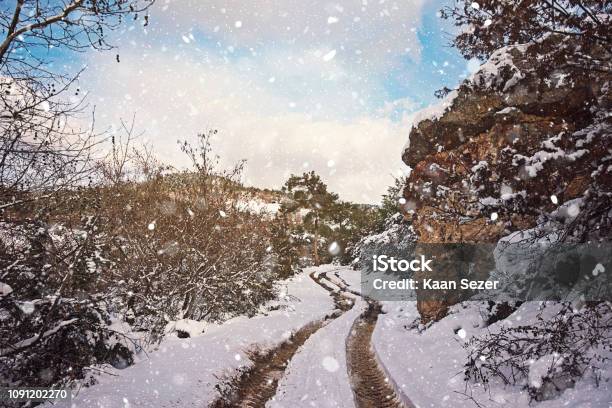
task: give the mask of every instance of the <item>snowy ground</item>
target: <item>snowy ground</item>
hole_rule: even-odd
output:
[[[241,317],[230,320],[221,325],[207,326],[204,334],[188,339],[169,338],[160,345],[159,349],[134,365],[123,370],[111,370],[112,375],[100,375],[98,384],[81,390],[73,400],[73,407],[91,408],[142,407],[203,407],[216,397],[215,385],[219,382],[219,376],[231,374],[237,367],[251,363],[243,352],[254,345],[273,346],[289,337],[290,333],[310,322],[322,318],[335,308],[333,302],[327,291],[310,279],[308,273],[313,270],[308,270],[287,281],[283,299],[271,305],[281,305],[283,309],[273,311],[251,318]]]
[[[275,399],[269,402],[266,406],[275,408],[286,407],[313,406],[320,407],[354,407],[352,391],[347,371],[346,352],[346,342],[354,322],[367,307],[367,303],[357,296],[345,293],[345,295],[355,299],[355,305],[348,311],[322,328],[311,336],[293,358],[288,366],[285,375],[279,384]],[[359,273],[344,269],[340,272],[343,278],[350,279],[359,278]],[[333,274],[332,269],[327,274],[326,283],[333,284],[340,282]]]
[[[338,271],[337,271],[342,283],[347,284],[350,289],[355,292],[360,293],[361,281],[361,272],[346,268],[344,268]],[[335,277],[334,272],[328,275],[329,279],[333,282],[338,282],[337,278]]]
[[[339,291],[347,285],[351,291],[360,292],[360,273],[344,267],[326,265],[315,269],[309,269],[284,283],[282,300],[269,303],[267,309],[281,307],[252,318],[239,317],[219,325],[202,325],[204,333],[187,339],[169,338],[147,358],[140,358],[136,364],[123,370],[112,370],[110,375],[100,375],[99,384],[81,390],[73,400],[73,407],[101,408],[106,407],[203,407],[217,397],[215,386],[241,366],[252,364],[244,352],[254,346],[273,347],[288,338],[291,333],[308,323],[322,318],[335,308],[330,294],[307,275],[314,271],[327,286]],[[410,400],[416,407],[476,407],[472,397],[483,407],[525,407],[550,408],[562,406],[591,408],[612,407],[612,394],[604,383],[597,388],[591,379],[583,379],[555,399],[529,405],[528,394],[518,386],[506,387],[492,382],[488,391],[472,383],[468,388],[463,380],[463,365],[466,360],[466,350],[461,346],[472,337],[496,330],[502,325],[521,325],[534,321],[540,305],[536,302],[527,302],[508,318],[487,327],[483,318],[486,314],[482,303],[472,302],[454,306],[447,317],[420,332],[413,324],[419,316],[414,302],[383,302],[383,314],[379,315],[372,339],[373,350],[403,400]],[[281,380],[275,396],[266,406],[275,408],[311,406],[324,407],[354,407],[354,400],[347,372],[346,342],[354,322],[368,305],[361,297],[343,292],[355,300],[354,307],[328,323],[312,335],[291,359]],[[195,328],[180,321],[179,326],[188,331]],[[603,377],[612,379],[612,368],[608,367]]]
[[[384,302],[384,314],[379,315],[378,323],[373,334],[373,345],[380,361],[401,391],[406,396],[418,407],[466,407],[473,408],[477,405],[464,394],[471,395],[483,407],[528,407],[549,408],[565,406],[570,407],[609,408],[612,404],[612,388],[603,384],[597,388],[591,379],[580,380],[573,388],[568,389],[558,398],[529,405],[528,394],[519,387],[504,387],[500,384],[492,383],[489,392],[475,385],[466,388],[466,384],[463,380],[463,365],[466,360],[466,351],[461,347],[471,336],[484,334],[487,330],[494,331],[501,325],[523,325],[535,320],[540,302],[527,302],[507,319],[486,327],[482,317],[482,304],[474,302],[453,306],[451,314],[420,333],[417,329],[408,327],[419,317],[415,302]],[[612,367],[603,376],[612,379]]]

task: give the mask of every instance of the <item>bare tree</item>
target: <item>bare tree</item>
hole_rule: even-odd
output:
[[[130,15],[137,17],[138,13],[145,13],[154,0],[73,0],[69,1],[39,0],[18,0],[9,6],[3,5],[0,14],[0,26],[5,36],[0,45],[0,63],[3,70],[28,67],[43,70],[44,58],[38,57],[36,52],[39,48],[45,50],[51,47],[80,51],[90,48],[109,50],[112,46],[107,40],[107,35],[121,24]],[[20,53],[27,53],[29,57],[26,62]],[[148,14],[143,17],[144,24],[148,24]]]
[[[138,146],[132,148],[132,160],[135,168],[134,170],[136,179],[145,182],[150,181],[161,175],[166,171],[172,169],[172,167],[168,165],[164,165],[156,156],[152,145],[148,143],[142,143]]]
[[[142,154],[147,154],[146,150],[139,154],[135,144],[137,138],[143,134],[135,134],[135,117],[134,115],[129,123],[122,119],[120,121],[120,129],[117,131],[112,131],[110,137],[110,150],[105,159],[100,162],[100,169],[105,180],[110,182],[111,184],[116,185],[128,180],[130,171],[135,171],[135,169],[130,167],[130,162],[134,161],[137,155],[142,159],[146,157]],[[141,164],[147,164],[149,160],[140,160]]]
[[[23,195],[33,193],[47,195],[64,187],[81,183],[88,178],[91,149],[97,141],[93,129],[93,116],[86,127],[76,126],[73,119],[84,112],[85,103],[77,82],[80,72],[70,75],[50,70],[49,49],[56,48],[78,51],[90,49],[109,49],[113,47],[107,40],[108,33],[115,29],[130,15],[136,18],[152,4],[152,0],[75,0],[71,1],[33,0],[19,0],[0,6],[0,27],[3,37],[0,43],[0,207],[6,208],[27,200]],[[145,15],[144,24],[149,21]]]
[[[10,291],[0,294],[0,310],[6,317],[0,326],[0,376],[3,384],[19,381],[31,385],[65,384],[76,378],[83,378],[92,362],[110,362],[112,354],[107,341],[111,335],[107,329],[108,313],[104,295],[93,290],[108,262],[102,255],[105,243],[98,222],[99,200],[93,191],[78,191],[91,180],[93,147],[101,140],[94,132],[94,115],[88,117],[84,98],[78,86],[79,72],[68,74],[52,70],[51,48],[78,52],[93,48],[107,50],[112,48],[106,36],[130,16],[136,17],[150,6],[151,0],[17,0],[0,3],[0,232],[0,280]],[[65,212],[54,216],[50,216],[51,210],[59,208]],[[47,376],[35,375],[42,371],[49,372]],[[51,224],[64,216],[63,223]]]

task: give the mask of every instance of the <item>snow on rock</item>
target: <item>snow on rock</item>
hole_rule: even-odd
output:
[[[488,60],[482,65],[466,80],[466,84],[471,85],[478,85],[490,88],[494,86],[501,87],[503,84],[503,91],[506,91],[518,83],[525,76],[514,63],[512,55],[513,52],[524,53],[529,45],[512,45],[500,49],[494,52]],[[434,121],[439,120],[452,106],[458,95],[458,91],[454,90],[446,95],[441,101],[417,111],[407,116],[407,120],[413,129],[418,127],[420,123],[427,120]],[[510,70],[514,75],[506,81],[502,76],[502,68]],[[508,107],[498,113],[503,114],[511,113],[520,110],[515,107]],[[403,149],[403,152],[410,147],[409,139]]]
[[[0,282],[0,296],[6,296],[13,292],[13,290],[11,286],[7,284]]]
[[[225,374],[231,376],[237,368],[250,364],[246,351],[256,344],[266,347],[273,347],[288,338],[290,334],[309,322],[322,318],[335,308],[329,293],[307,276],[313,269],[306,270],[281,284],[285,287],[282,298],[273,302],[275,310],[260,314],[252,318],[238,317],[219,325],[209,324],[204,333],[196,337],[183,339],[167,337],[155,351],[149,353],[149,358],[138,356],[139,362],[123,370],[105,368],[115,376],[101,374],[97,379],[99,384],[81,390],[73,399],[71,407],[82,408],[124,407],[124,399],[129,401],[130,407],[204,407],[217,397],[215,386]],[[194,324],[185,321],[176,323],[181,327],[192,329]]]
[[[436,103],[410,114],[406,118],[407,122],[412,128],[416,128],[420,123],[426,120],[434,121],[440,119],[451,107],[458,95],[457,91],[452,91],[441,100]],[[408,140],[401,151],[404,151],[410,147],[410,140]]]
[[[435,104],[418,111],[410,115],[408,118],[413,126],[417,126],[420,122],[425,120],[429,120],[433,121],[439,119],[452,105],[452,104],[458,95],[457,91],[452,91],[442,99],[442,100]]]
[[[517,67],[513,60],[513,55],[522,55],[528,48],[529,44],[519,44],[501,48],[494,52],[487,61],[483,64],[468,78],[463,83],[469,87],[480,86],[487,88],[495,87],[505,91],[507,91],[519,83],[525,76],[523,72]],[[418,128],[421,123],[428,120],[434,122],[442,118],[453,106],[459,95],[458,90],[453,90],[446,95],[441,101],[410,114],[405,118],[412,129]],[[520,109],[515,107],[508,107],[499,112],[501,114],[507,114],[515,112],[520,112]],[[410,148],[410,140],[408,140],[402,150],[405,151]],[[509,79],[503,74],[509,71],[512,75]]]
[[[521,112],[520,109],[519,109],[515,107],[507,107],[495,113],[495,115],[506,115],[518,112]]]

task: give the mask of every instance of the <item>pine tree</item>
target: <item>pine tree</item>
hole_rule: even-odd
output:
[[[327,190],[327,186],[315,172],[312,171],[305,173],[301,176],[292,175],[287,181],[283,187],[283,191],[289,195],[290,200],[283,204],[283,211],[287,213],[294,213],[303,208],[308,211],[303,220],[305,229],[314,235],[312,245],[314,265],[320,265],[319,246],[318,242],[323,228],[322,220],[329,218],[330,212],[338,199],[338,195]]]
[[[387,220],[394,215],[399,212],[399,199],[401,198],[403,189],[407,181],[407,177],[403,176],[394,179],[394,184],[387,188],[387,192],[383,194],[379,211],[379,227],[382,231]]]

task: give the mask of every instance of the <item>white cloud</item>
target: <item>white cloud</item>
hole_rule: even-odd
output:
[[[246,182],[254,185],[278,187],[291,174],[313,169],[320,173],[332,190],[340,193],[342,198],[362,202],[377,202],[402,164],[400,160],[401,148],[405,141],[408,129],[401,123],[393,122],[388,118],[369,115],[366,110],[355,109],[349,119],[329,112],[319,117],[308,111],[289,107],[293,100],[275,90],[282,78],[270,83],[268,73],[259,75],[239,64],[230,64],[219,58],[207,56],[205,64],[200,56],[175,56],[160,52],[152,52],[141,58],[123,58],[119,65],[103,54],[92,55],[83,85],[91,92],[91,102],[95,104],[99,123],[117,123],[120,117],[129,118],[135,111],[138,126],[153,143],[159,156],[178,167],[188,164],[176,144],[177,139],[193,139],[195,134],[215,127],[220,131],[213,145],[226,165],[247,158]],[[358,99],[350,89],[345,89],[348,79],[329,81],[331,92],[322,94],[340,105],[359,105]],[[350,78],[349,74],[338,68],[339,77]],[[327,166],[331,160],[335,166]]]
[[[316,47],[326,47],[339,50],[352,50],[343,56],[344,61],[367,70],[388,68],[395,58],[406,53],[415,59],[419,58],[421,49],[417,35],[422,10],[427,0],[383,1],[352,0],[348,2],[337,2],[326,0],[214,0],[205,2],[200,0],[167,0],[157,4],[152,16],[164,25],[171,24],[182,28],[213,32],[225,42],[233,46],[257,49],[270,44],[305,49]],[[235,21],[241,21],[241,27],[236,28]],[[356,54],[353,50],[360,50],[362,54]]]
[[[416,34],[425,0],[353,0],[349,2],[286,0],[166,0],[155,3],[150,25],[136,30],[136,26],[117,34],[116,42],[120,47],[121,63],[116,63],[113,54],[87,53],[88,69],[82,82],[96,107],[98,124],[109,125],[136,114],[138,125],[166,161],[178,166],[187,162],[175,143],[177,139],[193,139],[195,134],[214,128],[220,131],[215,147],[227,165],[241,159],[247,159],[246,181],[254,185],[278,187],[291,174],[313,169],[317,171],[342,198],[362,202],[376,202],[403,166],[400,157],[409,129],[403,118],[418,105],[407,97],[392,101],[383,85],[388,74],[405,54],[418,61],[421,48]]]

